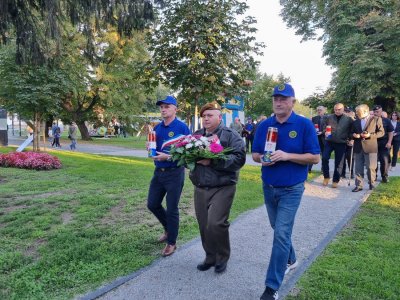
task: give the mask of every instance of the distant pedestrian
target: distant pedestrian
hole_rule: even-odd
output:
[[[384,131],[381,117],[376,117],[369,113],[369,106],[362,104],[356,107],[356,111],[357,119],[353,122],[352,131],[354,140],[354,144],[355,174],[355,187],[351,192],[358,192],[363,190],[364,170],[366,167],[367,171],[367,175],[370,191],[375,187],[377,161],[378,145],[377,138],[384,136]]]
[[[377,139],[378,145],[378,161],[380,166],[381,182],[383,183],[387,183],[389,179],[388,178],[389,165],[390,155],[390,149],[392,145],[393,134],[394,132],[394,128],[391,122],[387,117],[387,113],[383,111],[381,105],[377,105],[373,107],[374,117],[379,117],[382,119],[382,123],[384,131],[384,135]],[[378,173],[378,167],[376,173],[376,178]]]
[[[230,128],[234,130],[238,133],[240,137],[242,137],[243,127],[243,126],[239,118],[240,117],[235,117],[234,122],[231,123],[229,127]]]
[[[282,84],[274,87],[273,98],[273,108],[275,115],[259,124],[254,139],[252,153],[253,160],[263,164],[261,168],[265,203],[270,224],[274,231],[272,251],[265,282],[265,289],[260,299],[265,300],[278,299],[278,291],[286,273],[295,268],[298,264],[291,238],[295,218],[304,190],[304,183],[307,178],[308,170],[308,164],[317,164],[320,159],[320,151],[316,131],[311,121],[294,113],[295,95],[294,90],[290,84]],[[270,157],[271,162],[263,162],[264,148],[269,127],[277,128],[277,142],[276,149]]]
[[[73,121],[69,127],[68,134],[69,138],[71,141],[70,148],[72,151],[76,150],[77,138],[77,130],[78,132],[77,124],[74,122]]]
[[[162,148],[163,143],[167,142],[168,140],[176,138],[180,135],[189,135],[190,131],[186,124],[176,118],[177,108],[177,100],[172,96],[168,96],[163,100],[157,101],[156,105],[159,107],[163,120],[153,128],[156,134],[156,150],[157,155],[152,157],[154,161],[155,167],[154,174],[151,180],[149,188],[147,203],[148,208],[160,222],[164,228],[164,232],[158,240],[160,243],[167,242],[161,253],[164,257],[171,255],[175,252],[179,228],[179,210],[178,205],[184,184],[185,174],[184,167],[177,167],[177,161],[171,161],[171,156],[169,152],[170,147],[166,147]],[[166,209],[161,205],[165,196],[166,202]]]
[[[196,266],[199,271],[205,271],[215,266],[214,272],[221,273],[225,271],[230,257],[229,220],[230,211],[236,191],[240,168],[245,164],[246,157],[244,144],[242,138],[235,130],[228,128],[223,124],[222,119],[221,107],[215,103],[207,103],[201,108],[200,113],[202,120],[203,128],[195,132],[196,135],[201,135],[212,139],[218,137],[221,145],[225,148],[232,148],[231,152],[226,160],[222,159],[210,160],[212,159],[204,159],[197,161],[195,169],[191,171],[189,176],[194,186],[194,200],[196,216],[198,222],[202,244],[205,254],[205,260]]]
[[[254,135],[253,128],[254,130],[254,125],[252,120],[253,119],[249,118],[247,119],[247,123],[245,124],[243,129],[243,133],[242,133],[245,138],[246,144],[246,152],[250,152],[251,154],[251,148],[253,140]]]
[[[61,133],[61,129],[58,127],[57,127],[54,133],[54,134],[53,140],[52,147],[56,146],[54,147],[58,148],[56,147],[61,148],[60,141]]]
[[[327,109],[323,106],[318,106],[316,110],[317,110],[317,115],[311,118],[311,120],[315,127],[318,138],[319,145],[320,147],[321,155],[321,157],[324,150],[325,144],[325,136],[324,136],[322,127],[323,127],[326,110]],[[309,172],[311,172],[313,164],[309,164]],[[321,170],[322,172],[322,167]]]
[[[395,169],[398,157],[398,154],[400,146],[400,130],[399,113],[395,111],[391,114],[391,122],[394,129],[392,144],[392,148],[391,165],[390,170],[394,170]]]

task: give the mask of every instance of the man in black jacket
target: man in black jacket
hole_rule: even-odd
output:
[[[208,103],[201,108],[200,114],[204,128],[197,131],[193,134],[202,135],[214,140],[217,136],[223,148],[232,148],[227,160],[219,159],[204,159],[197,161],[195,169],[191,171],[189,176],[194,186],[194,198],[195,210],[201,236],[202,244],[206,254],[205,260],[197,266],[198,271],[206,271],[215,265],[215,272],[218,273],[225,271],[230,254],[229,228],[229,224],[228,220],[231,206],[235,195],[240,168],[244,165],[246,157],[244,143],[240,135],[235,131],[223,125],[222,120],[221,107],[216,103]]]
[[[329,166],[329,160],[332,152],[335,152],[334,165],[334,169],[332,183],[332,188],[337,188],[343,168],[347,143],[351,138],[351,131],[353,120],[344,114],[344,105],[341,103],[337,103],[334,107],[334,114],[329,115],[324,119],[323,130],[325,133],[325,146],[322,158],[322,169],[324,177],[323,183],[324,187],[328,185],[330,177]],[[329,125],[331,129],[330,135],[326,130]]]

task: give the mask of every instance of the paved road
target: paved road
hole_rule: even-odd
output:
[[[215,274],[212,269],[205,272],[197,271],[196,265],[203,260],[204,256],[199,237],[183,245],[179,245],[176,253],[170,257],[158,259],[148,267],[116,280],[94,291],[80,297],[80,299],[98,299],[109,300],[138,299],[161,300],[166,299],[185,300],[190,299],[197,300],[224,299],[228,300],[258,299],[263,291],[265,274],[271,250],[273,233],[268,224],[268,219],[264,206],[243,214],[234,221],[230,230],[231,236],[232,252],[227,271],[222,274]],[[360,206],[369,197],[370,191],[364,190],[358,193],[352,193],[353,181],[349,187],[346,180],[340,182],[337,189],[322,186],[322,176],[307,185],[297,216],[293,234],[293,242],[296,250],[299,263],[298,268],[287,275],[280,291],[280,299],[284,298],[294,287],[298,279],[327,245],[350,219]],[[111,155],[147,157],[146,151],[140,150],[128,150],[120,147],[96,146],[80,144],[77,151]],[[18,140],[10,139],[10,144],[18,144]],[[400,176],[400,171],[395,171],[390,174]],[[254,164],[248,155],[247,163]],[[313,168],[318,171],[319,166]]]

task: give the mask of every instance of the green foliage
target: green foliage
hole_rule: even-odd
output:
[[[38,66],[16,65],[13,55],[16,47],[12,44],[0,48],[0,78],[3,78],[0,82],[0,102],[10,111],[17,112],[24,118],[33,119],[35,112],[44,117],[57,113],[60,109],[60,98],[71,89],[72,83],[66,74],[60,70],[47,65]]]
[[[60,40],[64,32],[66,22],[78,27],[85,37],[86,43],[86,52],[91,56],[95,55],[92,43],[97,31],[104,29],[109,25],[116,27],[120,35],[131,36],[135,29],[144,29],[153,18],[153,3],[161,3],[161,0],[152,1],[148,0],[93,0],[89,1],[85,0],[8,0],[2,2],[0,9],[0,32],[1,42],[6,43],[15,33],[17,46],[14,50],[16,54],[16,63],[21,64],[44,64],[57,56],[60,49]]]
[[[332,83],[332,87],[335,93],[334,98],[338,101],[348,101],[354,105],[367,102],[381,103],[384,109],[393,110],[400,96],[400,78],[399,74],[400,62],[399,42],[400,38],[400,4],[398,0],[350,1],[322,1],[318,0],[306,1],[280,0],[284,7],[282,14],[288,25],[296,29],[297,34],[302,35],[304,39],[314,38],[322,30],[321,38],[324,42],[324,54],[327,58],[327,62],[336,69]]]
[[[159,23],[154,30],[150,31],[148,37],[152,59],[149,65],[147,75],[179,92],[183,101],[191,104],[193,114],[193,107],[210,100],[214,100],[220,95],[225,93],[229,96],[241,93],[241,87],[249,71],[254,68],[257,64],[253,56],[259,53],[264,44],[256,43],[254,35],[256,29],[252,26],[256,21],[251,17],[244,17],[245,12],[248,7],[245,3],[237,0],[229,1],[216,0],[205,1],[186,0],[182,1],[172,0],[167,2],[167,8],[161,14]]]

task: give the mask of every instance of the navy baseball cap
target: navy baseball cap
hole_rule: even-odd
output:
[[[177,100],[172,96],[170,95],[165,98],[165,99],[157,101],[156,104],[158,106],[160,106],[162,104],[171,104],[177,106]]]
[[[295,97],[295,93],[293,88],[290,84],[284,83],[285,84],[280,84],[276,86],[275,87],[272,96],[276,96],[278,95],[286,97]]]

